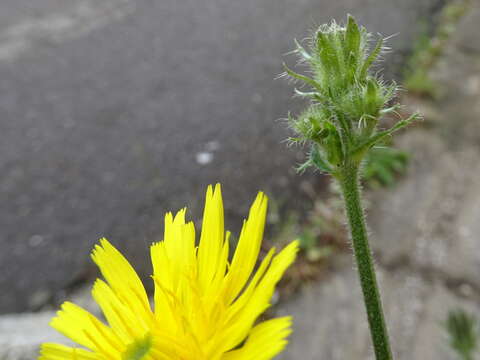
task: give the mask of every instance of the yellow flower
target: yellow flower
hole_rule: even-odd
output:
[[[294,261],[299,244],[294,241],[277,254],[272,248],[254,271],[261,245],[267,208],[267,198],[263,193],[259,193],[243,226],[233,258],[229,262],[229,233],[224,231],[224,218],[221,190],[218,184],[214,190],[208,186],[201,236],[197,247],[195,243],[195,230],[192,222],[185,223],[186,209],[180,210],[175,217],[170,213],[166,213],[164,240],[151,246],[151,253],[155,291],[153,312],[141,280],[128,262],[105,238],[93,250],[92,257],[106,281],[97,279],[93,287],[92,294],[108,322],[108,326],[85,310],[70,302],[66,302],[51,323],[52,327],[84,348],[74,348],[58,344],[46,343],[42,345],[39,360],[194,360],[268,360],[281,352],[287,343],[286,339],[291,332],[291,317],[282,317],[257,323],[259,316],[269,307],[274,288],[288,266]]]

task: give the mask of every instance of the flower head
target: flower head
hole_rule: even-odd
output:
[[[296,49],[292,52],[298,55],[301,64],[307,64],[312,77],[299,74],[285,66],[285,75],[309,87],[309,91],[305,92],[295,89],[297,95],[310,100],[310,106],[296,118],[289,117],[289,125],[295,133],[294,142],[308,143],[312,146],[308,161],[300,168],[302,169],[312,165],[325,172],[337,175],[339,169],[350,163],[358,165],[371,147],[417,118],[418,114],[397,122],[391,129],[379,130],[378,125],[381,117],[390,113],[396,114],[400,105],[392,102],[396,94],[396,83],[386,84],[377,73],[373,73],[371,69],[385,48],[384,39],[380,38],[374,46],[370,46],[371,35],[363,27],[359,27],[352,16],[349,16],[345,27],[335,23],[320,26],[312,36],[307,48],[296,42]]]
[[[128,262],[105,238],[93,249],[92,258],[99,267],[105,280],[96,280],[91,293],[100,307],[108,324],[104,323],[82,308],[66,301],[50,325],[84,348],[77,348],[48,343],[42,345],[40,360],[224,360],[249,359],[254,360],[271,359],[283,349],[291,330],[291,317],[284,317],[258,322],[259,316],[269,307],[274,288],[286,269],[295,260],[298,244],[294,241],[277,254],[272,248],[255,270],[263,235],[267,206],[267,198],[263,193],[259,193],[250,210],[248,218],[243,225],[236,249],[230,261],[229,233],[224,231],[224,220],[221,190],[218,184],[214,190],[208,186],[201,236],[196,245],[194,223],[185,221],[185,208],[174,215],[166,213],[164,240],[151,245],[151,253],[155,290],[153,311],[141,280]]]

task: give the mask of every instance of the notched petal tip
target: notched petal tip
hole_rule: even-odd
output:
[[[268,198],[266,194],[264,192],[260,191],[257,195],[251,207],[250,212],[250,217],[252,214],[252,210],[256,211],[254,212],[261,211],[266,211],[266,209],[268,205]]]
[[[91,253],[91,257],[94,262],[98,265],[97,260],[98,262],[98,257],[105,252],[110,250],[111,249],[115,249],[108,240],[104,237],[103,237],[99,239],[99,243],[95,245]]]

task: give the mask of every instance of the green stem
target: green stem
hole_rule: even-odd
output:
[[[370,250],[363,209],[361,203],[360,190],[358,177],[359,169],[358,165],[352,164],[346,164],[337,176],[340,183],[344,199],[347,216],[350,227],[354,253],[358,269],[370,330],[372,340],[376,357],[376,360],[392,360],[392,353],[390,347],[388,334],[383,313],[381,300],[378,288],[371,250]]]

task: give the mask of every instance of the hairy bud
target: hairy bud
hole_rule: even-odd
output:
[[[394,113],[399,108],[398,104],[391,104],[395,96],[397,88],[395,83],[386,84],[378,74],[371,71],[371,67],[378,59],[384,49],[384,39],[380,38],[373,46],[371,40],[372,36],[363,27],[359,27],[352,16],[348,16],[346,27],[333,22],[328,25],[322,25],[312,36],[306,49],[296,41],[296,49],[292,52],[298,55],[302,64],[306,64],[309,68],[311,76],[307,76],[297,73],[285,66],[285,75],[296,81],[300,81],[310,89],[306,92],[295,89],[296,95],[310,99],[310,106],[296,118],[289,117],[289,122],[296,135],[291,141],[311,144],[311,150],[307,162],[299,168],[303,169],[312,165],[335,176],[337,171],[347,164],[359,165],[369,149],[387,136],[405,126],[418,117],[418,113],[396,123],[392,128],[380,131],[378,126],[381,117],[389,113]]]

